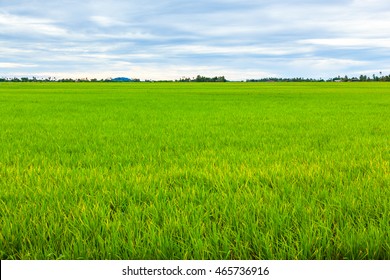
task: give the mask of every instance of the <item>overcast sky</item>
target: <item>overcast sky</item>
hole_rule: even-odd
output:
[[[369,75],[390,74],[390,1],[386,0],[288,0],[273,1],[269,0],[199,0],[195,1],[179,0],[45,0],[0,0],[0,77],[35,76],[104,78],[122,76],[144,79],[176,79],[183,76],[193,77],[199,74],[207,76],[224,76],[232,80],[267,77],[302,77],[325,78],[341,75]]]

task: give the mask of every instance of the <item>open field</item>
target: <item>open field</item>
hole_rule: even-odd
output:
[[[0,83],[0,259],[390,259],[390,83],[171,83]]]

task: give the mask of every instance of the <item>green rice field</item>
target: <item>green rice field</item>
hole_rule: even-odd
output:
[[[390,259],[390,83],[366,83],[0,83],[0,259],[131,259],[233,259],[237,260]]]

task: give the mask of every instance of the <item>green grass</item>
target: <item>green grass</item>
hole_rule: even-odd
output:
[[[0,259],[390,259],[390,83],[260,83],[192,84],[172,83],[0,83]]]

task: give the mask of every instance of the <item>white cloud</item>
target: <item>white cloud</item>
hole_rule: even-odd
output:
[[[307,69],[311,69],[322,70],[328,71],[333,69],[335,70],[339,70],[347,67],[356,66],[361,66],[369,64],[365,61],[354,60],[348,59],[333,59],[317,57],[310,58],[312,57],[309,58],[304,58],[296,59],[288,63],[288,64],[291,68],[291,66]]]
[[[103,16],[91,16],[90,18],[92,22],[104,27],[120,26],[124,26],[127,24],[124,22],[111,17]]]
[[[35,64],[26,64],[20,63],[4,62],[0,62],[0,68],[27,68],[36,67],[39,65]]]
[[[280,56],[294,54],[298,54],[307,53],[311,51],[310,47],[302,46],[262,46],[264,47],[242,45],[232,46],[227,45],[225,46],[194,45],[193,45],[179,45],[175,46],[162,46],[160,49],[167,53],[175,55],[180,54],[184,54],[192,55],[196,54],[200,55],[204,54],[211,55],[241,55],[243,56],[248,55],[252,56],[255,55],[276,56]]]
[[[56,26],[53,21],[25,16],[20,16],[4,13],[0,13],[0,33],[5,34],[13,35],[22,34],[27,34],[36,33],[48,36],[63,36],[68,34],[68,31],[66,29]]]
[[[97,39],[103,39],[122,40],[141,40],[139,39],[147,40],[158,39],[162,39],[162,37],[145,32],[140,31],[126,32],[128,31],[123,31],[120,33],[112,33],[114,34],[106,33],[97,33],[93,35],[92,36]]]
[[[386,38],[326,38],[322,39],[311,39],[301,40],[297,42],[304,45],[317,45],[334,47],[345,48],[390,48],[390,39]]]

